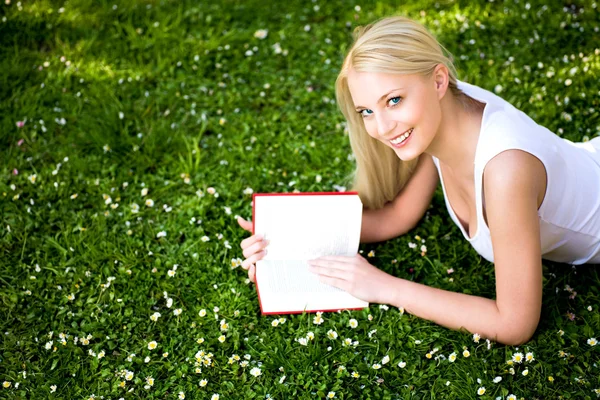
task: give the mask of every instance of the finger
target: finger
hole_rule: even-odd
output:
[[[247,238],[242,240],[240,246],[243,249],[245,249],[253,244],[258,241],[262,240],[263,238],[263,236],[259,234],[255,234],[257,235],[253,235]]]
[[[241,217],[238,217],[237,220],[238,224],[245,230],[246,230],[252,233],[253,225],[252,221],[250,221],[246,220]]]
[[[347,270],[343,269],[339,269],[317,266],[309,266],[309,271],[313,273],[317,274],[321,277],[322,276],[336,278],[346,280],[348,276]]]
[[[332,277],[324,276],[319,276],[319,281],[328,285],[341,289],[345,291],[348,291],[348,282],[342,279]]]
[[[260,251],[265,249],[268,243],[267,241],[261,240],[257,242],[256,242],[250,246],[244,249],[243,252],[244,257],[247,258],[254,254],[259,252]]]
[[[311,260],[309,261],[309,265],[310,265],[323,268],[338,269],[347,269],[348,267],[348,263],[338,261],[326,260],[322,258],[318,258],[320,259]]]
[[[255,278],[256,268],[254,264],[252,264],[249,269],[248,272],[248,276],[251,282],[255,282]]]
[[[250,266],[263,258],[266,254],[264,251],[260,251],[262,252],[257,253],[246,259],[242,261],[242,268],[246,269],[250,268]]]
[[[351,263],[354,258],[354,256],[322,256],[318,258],[310,261],[320,260],[324,261],[328,261],[342,263]]]

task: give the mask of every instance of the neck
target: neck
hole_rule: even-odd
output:
[[[467,178],[473,178],[475,154],[480,132],[484,104],[469,98],[465,95],[455,96],[448,90],[448,95],[443,97],[441,104],[441,115],[440,126],[434,139],[426,151],[430,155],[434,156],[453,171]]]

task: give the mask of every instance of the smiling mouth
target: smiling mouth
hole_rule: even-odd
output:
[[[400,144],[410,137],[414,129],[415,128],[410,128],[409,130],[393,139],[389,140],[391,144],[396,145]]]

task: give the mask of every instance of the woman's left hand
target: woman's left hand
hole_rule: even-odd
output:
[[[354,256],[325,256],[309,261],[310,266],[308,271],[318,274],[320,281],[343,290],[360,299],[372,303],[385,303],[390,297],[389,291],[395,278],[372,265],[364,258],[359,253]]]

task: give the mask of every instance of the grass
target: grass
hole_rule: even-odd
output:
[[[260,315],[255,288],[241,268],[231,268],[232,260],[242,256],[238,243],[247,235],[236,225],[233,215],[250,216],[250,192],[330,191],[347,183],[353,167],[342,117],[335,106],[333,83],[354,27],[391,14],[403,14],[425,23],[455,57],[460,79],[496,91],[556,134],[579,142],[600,132],[598,77],[600,70],[600,19],[595,2],[493,1],[336,2],[190,1],[13,1],[0,4],[0,316],[0,397],[9,399],[176,398],[183,392],[186,398],[313,398],[317,397],[391,399],[509,399],[509,394],[528,399],[585,399],[598,398],[600,347],[587,344],[600,334],[600,282],[596,268],[544,263],[543,317],[533,340],[518,348],[474,340],[470,334],[452,331],[377,303],[362,311],[323,314],[323,324],[313,324],[314,315],[290,315],[280,320]],[[360,246],[373,264],[397,276],[453,291],[494,297],[493,265],[480,258],[451,223],[439,189],[425,217],[412,233],[387,242]],[[425,257],[408,245],[418,234],[428,249]],[[533,353],[534,360],[508,364],[516,353]],[[315,335],[305,347],[297,341],[311,332]],[[253,36],[261,28],[269,31],[264,40]],[[330,329],[338,333],[337,340],[327,337]],[[358,344],[344,347],[345,337]]]

